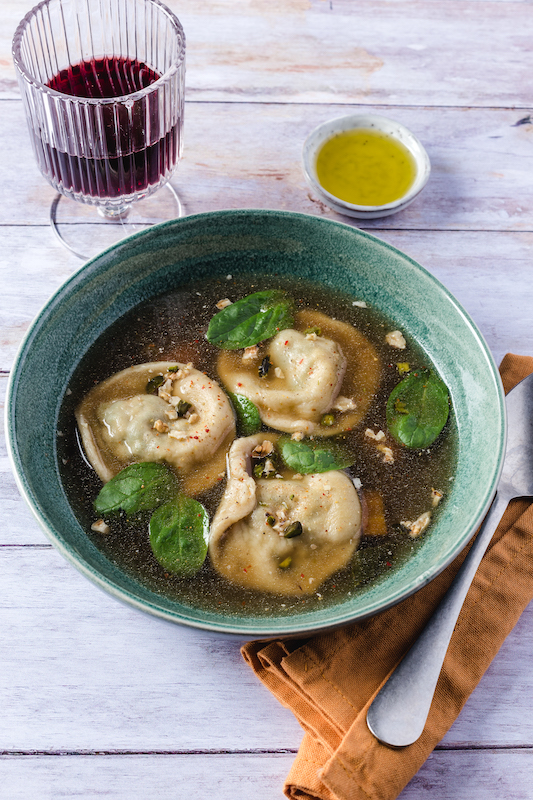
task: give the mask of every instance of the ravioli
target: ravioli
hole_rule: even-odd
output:
[[[217,383],[191,365],[174,362],[154,362],[134,366],[117,373],[93,388],[83,400],[75,412],[84,450],[89,461],[101,479],[106,482],[125,466],[133,462],[164,461],[184,477],[184,489],[194,495],[214,484],[224,471],[226,453],[235,435],[235,420],[233,410],[225,393]],[[147,393],[147,386],[152,381],[154,393]]]
[[[278,431],[316,436],[331,436],[356,425],[365,415],[379,384],[381,364],[374,346],[355,327],[314,311],[301,311],[296,316],[295,327],[280,332],[268,342],[259,347],[256,354],[222,351],[218,359],[218,372],[223,384],[231,393],[244,395],[256,405],[264,424]],[[259,366],[267,356],[270,364],[267,374],[260,378]],[[323,424],[325,415],[329,416],[327,425]]]
[[[361,505],[354,484],[345,473],[338,471],[309,475],[255,480],[252,476],[251,452],[269,438],[268,434],[262,433],[236,440],[231,447],[228,458],[228,474],[226,490],[213,519],[210,532],[209,553],[214,568],[230,582],[248,589],[288,595],[314,594],[325,580],[348,563],[358,546],[361,534]],[[300,523],[301,531],[292,537],[290,530],[299,527],[294,523]]]

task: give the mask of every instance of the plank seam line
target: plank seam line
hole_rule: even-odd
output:
[[[6,750],[0,751],[0,757],[70,757],[105,756],[109,757],[118,756],[189,756],[193,755],[206,756],[214,756],[223,755],[227,756],[258,755],[296,755],[299,748],[289,748],[269,749],[257,748],[255,749],[188,749],[166,750]]]
[[[499,235],[504,234],[520,235],[533,233],[533,228],[508,229],[504,228],[460,228],[444,227],[440,228],[388,227],[381,228],[377,227],[367,227],[360,226],[356,229],[372,234],[383,233],[406,233],[431,234],[440,232],[454,234],[474,234],[478,233]],[[49,229],[49,223],[26,223],[0,222],[0,229],[5,228],[18,229],[16,228]],[[86,221],[82,222],[63,222],[65,226],[74,226],[89,227],[101,226],[103,223],[95,222]],[[146,229],[152,226],[150,223],[143,223]],[[329,217],[316,216],[317,219],[329,219]],[[335,218],[333,221],[348,223]],[[242,209],[227,209],[228,211],[235,210],[244,210]],[[295,211],[294,213],[301,214],[306,213]]]
[[[46,543],[7,543],[1,544],[0,542],[0,549],[3,548],[7,549],[10,548],[16,549],[17,548],[23,548],[46,549],[53,549],[53,545]]]
[[[355,103],[350,100],[344,102],[320,101],[310,101],[254,99],[223,99],[213,100],[197,98],[189,98],[184,102],[188,105],[262,105],[286,107],[291,106],[314,107],[324,106],[341,108],[346,107],[358,109],[378,108],[387,109],[412,109],[416,110],[425,109],[459,110],[486,111],[526,111],[531,110],[531,104],[517,105],[492,105],[452,104],[433,105],[425,103],[415,104],[397,104],[383,103],[378,101],[373,103]],[[18,96],[14,97],[0,97],[0,102],[11,102],[22,103],[22,99]],[[208,92],[217,92],[221,90],[214,88],[205,90],[197,89],[190,89],[187,91]]]
[[[533,744],[518,744],[504,744],[500,745],[496,744],[475,744],[453,745],[438,745],[435,749],[435,751],[457,752],[462,751],[502,751],[525,750],[533,751]]]
[[[294,755],[298,754],[298,748],[284,748],[274,749],[255,748],[251,749],[187,749],[165,750],[18,750],[0,750],[0,757],[85,757],[150,756],[241,756],[273,756]],[[483,745],[463,745],[437,746],[433,752],[462,752],[471,751],[494,752],[505,752],[520,751],[533,752],[533,744],[517,744],[501,745],[491,744]]]

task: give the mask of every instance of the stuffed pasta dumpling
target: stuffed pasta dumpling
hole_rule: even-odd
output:
[[[256,479],[252,476],[252,455],[259,447],[264,449],[270,442],[264,432],[253,436],[236,440],[231,447],[228,458],[228,476],[226,490],[211,525],[209,552],[213,567],[229,581],[246,588],[288,595],[314,593],[325,580],[348,563],[358,546],[361,534],[361,506],[357,492],[351,480],[345,473],[338,471],[284,478]]]
[[[174,362],[154,362],[134,366],[117,373],[93,388],[83,400],[75,413],[84,449],[89,461],[104,482],[108,481],[123,467],[135,461],[165,461],[184,477],[186,490],[195,493],[215,483],[224,468],[225,454],[235,435],[234,413],[226,395],[219,385],[191,365]]]
[[[281,331],[267,342],[244,353],[222,351],[218,359],[217,369],[223,384],[231,393],[244,395],[256,405],[263,423],[275,430],[290,433],[301,433],[307,436],[330,436],[354,426],[363,418],[378,387],[381,365],[376,350],[364,335],[352,326],[315,311],[300,311],[296,316],[294,328]]]

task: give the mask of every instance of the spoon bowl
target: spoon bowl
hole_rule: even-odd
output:
[[[437,683],[456,622],[478,567],[509,502],[516,497],[533,496],[533,373],[513,388],[506,398],[508,429],[505,458],[494,501],[464,562],[437,609],[417,641],[376,696],[367,713],[367,723],[370,731],[382,743],[395,747],[403,747],[414,743],[421,736],[427,719]]]

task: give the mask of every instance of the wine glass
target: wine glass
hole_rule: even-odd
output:
[[[43,0],[21,20],[13,38],[13,56],[33,148],[41,173],[59,193],[52,204],[50,218],[55,233],[72,252],[83,258],[76,241],[79,220],[91,225],[89,237],[97,251],[145,225],[181,215],[181,203],[169,180],[178,165],[182,149],[185,73],[185,36],[178,18],[158,0]],[[153,204],[152,195],[165,185],[166,189]],[[63,196],[79,202],[61,205]]]

